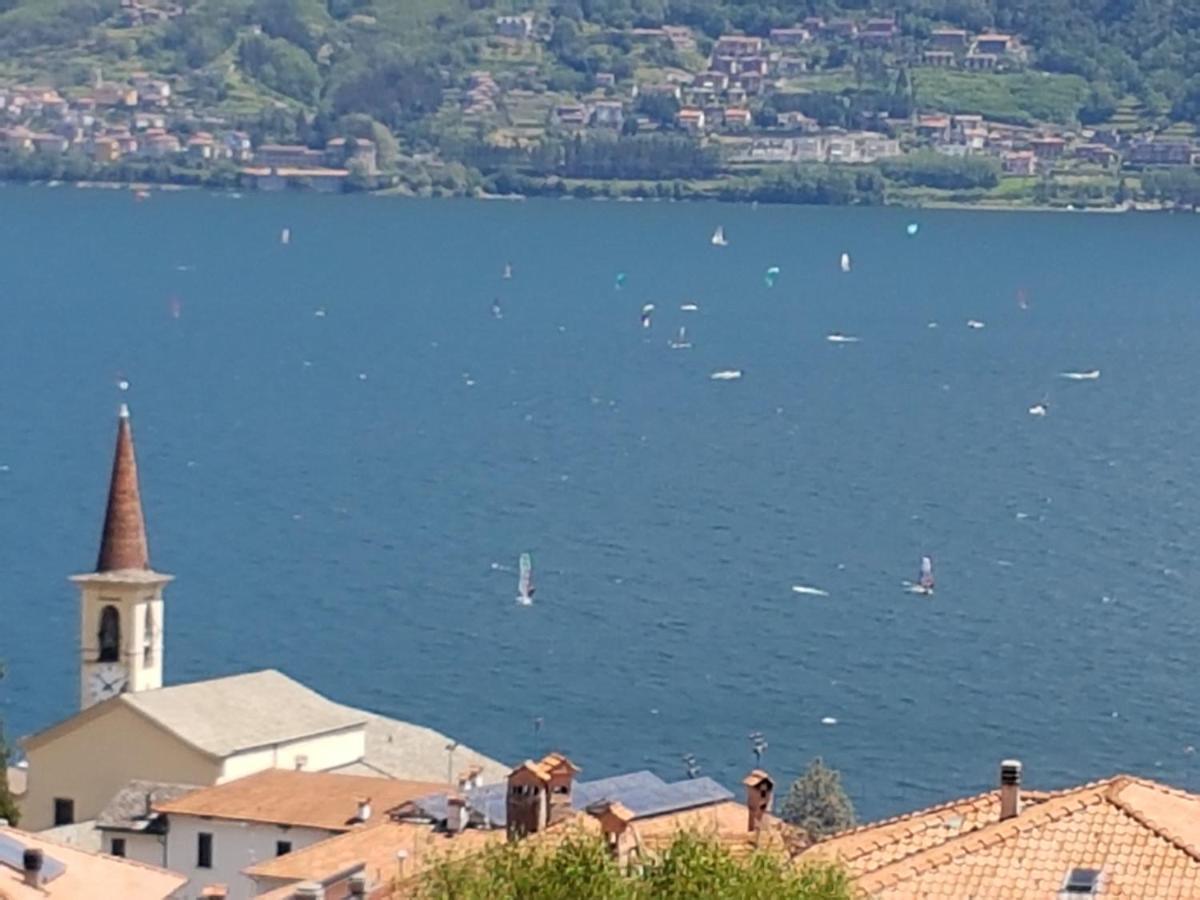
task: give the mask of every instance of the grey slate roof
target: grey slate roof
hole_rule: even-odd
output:
[[[347,711],[366,718],[366,752],[363,760],[330,771],[343,774],[381,775],[408,780],[446,782],[449,775],[452,781],[461,772],[472,766],[482,766],[482,782],[503,781],[511,768],[464,745],[458,745],[453,752],[453,767],[446,746],[452,742],[451,738],[433,729],[344,706]]]
[[[121,700],[185,741],[214,756],[224,758],[242,750],[329,732],[363,724],[370,714],[334,703],[276,670],[270,669],[122,695]]]
[[[200,788],[195,785],[132,780],[119,790],[98,815],[95,825],[101,829],[136,831],[154,831],[161,817],[150,811],[153,805],[170,801]]]

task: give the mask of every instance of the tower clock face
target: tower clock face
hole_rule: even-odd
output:
[[[127,685],[127,674],[121,665],[113,663],[106,663],[96,667],[89,676],[88,685],[91,696],[94,702],[99,702],[122,693]]]

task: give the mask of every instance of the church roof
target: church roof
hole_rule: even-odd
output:
[[[120,695],[118,699],[193,746],[216,757],[223,758],[244,750],[362,725],[368,714],[334,703],[273,668],[244,674]]]
[[[447,747],[453,739],[431,728],[348,707],[343,707],[366,718],[366,752],[363,760],[333,769],[343,774],[377,775],[416,780],[445,781],[448,759]],[[504,781],[511,767],[490,758],[463,744],[457,744],[453,754],[455,768],[481,767],[482,782],[488,783]]]
[[[122,403],[119,416],[116,444],[104,525],[96,572],[150,568],[144,518],[140,498],[135,455],[128,408]]]

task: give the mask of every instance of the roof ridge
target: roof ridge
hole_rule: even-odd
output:
[[[1187,796],[1194,800],[1200,800],[1196,796],[1172,789],[1164,790],[1165,786],[1148,779],[1142,779],[1127,775],[1116,778],[1105,794],[1105,799],[1123,813],[1135,821],[1195,860],[1200,861],[1200,848],[1188,842],[1156,822],[1141,810],[1136,808],[1120,796],[1122,791],[1131,784],[1138,784],[1144,787],[1175,795]]]
[[[982,800],[998,792],[995,790],[990,790],[978,794],[942,802],[922,809],[859,825],[850,828],[833,834],[817,842],[816,846],[830,841],[876,829],[886,827],[951,809],[965,804]]]
[[[968,841],[975,842],[983,841],[985,846],[1003,842],[1016,835],[1064,818],[1087,806],[1107,800],[1105,793],[1114,780],[1110,778],[1065,791],[1038,804],[1031,810],[1008,819],[996,821],[970,832],[952,837],[940,845],[915,851],[860,877],[859,885],[869,890],[893,885],[920,875],[975,851],[963,849]],[[1078,806],[1080,800],[1086,801]]]

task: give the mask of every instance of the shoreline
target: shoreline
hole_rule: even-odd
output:
[[[340,192],[332,196],[351,194],[388,199],[466,199],[493,202],[522,202],[533,199],[582,200],[596,202],[622,202],[631,203],[654,202],[702,202],[782,206],[827,206],[831,207],[870,206],[881,208],[920,210],[927,209],[962,210],[992,212],[1081,213],[1096,214],[1145,213],[1177,213],[1192,214],[1190,210],[1177,209],[1157,204],[1128,203],[1122,206],[1099,206],[1079,207],[1042,204],[1013,204],[932,199],[924,202],[886,202],[875,204],[845,203],[817,204],[813,203],[756,201],[698,194],[685,198],[629,195],[580,197],[569,195],[471,193],[420,195],[390,187],[376,190]],[[215,187],[169,182],[82,180],[22,180],[0,179],[0,186],[30,186],[56,189],[66,187],[97,190],[145,192],[174,192],[197,191],[240,196],[277,193],[316,194],[321,192],[297,190],[263,191],[253,188]]]

